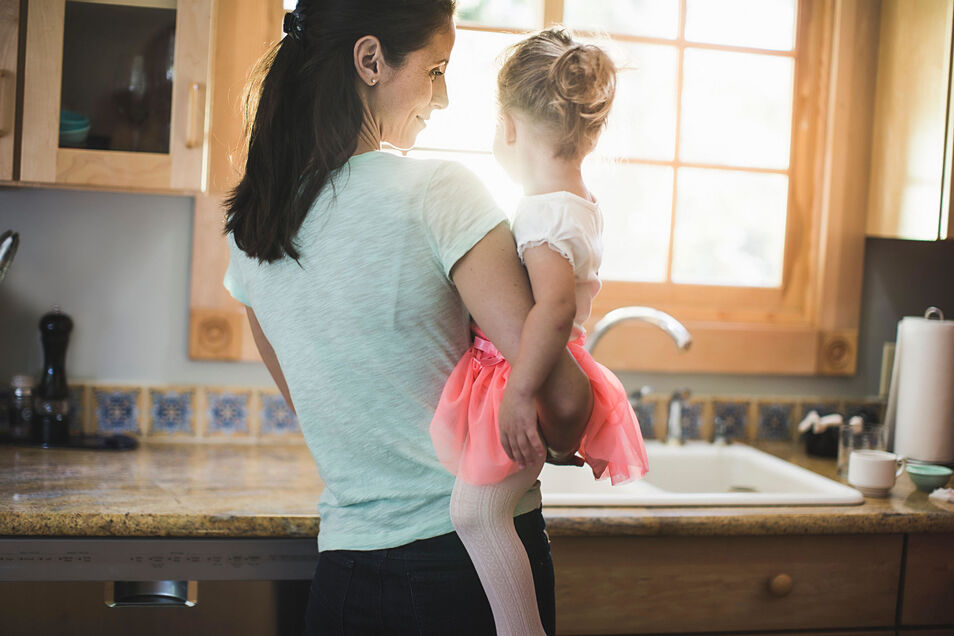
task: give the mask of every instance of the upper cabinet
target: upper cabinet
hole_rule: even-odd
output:
[[[25,42],[22,90],[18,181],[27,183],[96,186],[119,189],[200,192],[206,190],[209,138],[210,85],[213,0],[29,0],[20,21]],[[5,61],[5,44],[0,44],[0,61]],[[5,27],[8,10],[4,11],[0,29]]]
[[[224,217],[222,200],[238,182],[244,167],[244,125],[245,95],[250,75],[256,64],[282,37],[283,4],[281,0],[222,0],[215,5],[215,29],[212,58],[215,71],[215,84],[212,93],[212,107],[208,194],[195,197],[190,318],[189,356],[194,359],[255,361],[260,359],[247,321],[245,308],[228,294],[222,283],[229,260],[228,244],[223,233]]]
[[[18,50],[19,0],[0,0],[0,182],[9,181],[13,178],[15,116],[16,107],[16,93]]]
[[[950,213],[952,144],[954,134],[951,86],[952,33],[954,29],[954,0],[882,0],[878,66],[866,230],[869,236],[924,240],[954,239],[954,219]]]

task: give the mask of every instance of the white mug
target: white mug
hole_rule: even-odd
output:
[[[894,485],[896,478],[904,471],[905,458],[888,452],[875,450],[861,450],[851,452],[849,459],[848,476],[849,483],[867,496],[878,497],[887,496],[888,492]]]

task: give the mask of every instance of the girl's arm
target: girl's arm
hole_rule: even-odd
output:
[[[527,274],[517,255],[513,237],[507,224],[501,222],[456,263],[451,272],[451,277],[474,320],[506,358],[512,362],[517,360],[524,324],[533,305],[533,299]],[[589,382],[565,347],[568,334],[564,338],[555,362],[551,365],[542,387],[536,394],[536,414],[547,445],[559,454],[569,454],[577,449],[588,418],[592,399]],[[533,437],[538,442],[534,420],[534,435],[515,442],[523,456],[532,458],[537,451],[533,446]]]
[[[566,344],[571,334],[576,313],[576,285],[572,266],[566,258],[545,245],[525,249],[524,260],[531,284],[534,302],[522,329],[518,355],[513,362],[498,414],[501,442],[510,457],[523,466],[533,462],[534,457],[525,455],[523,439],[529,440],[531,448],[538,453],[544,452],[539,440],[534,398],[544,385],[560,355],[566,351]]]
[[[247,315],[251,328],[254,341],[261,356],[267,368],[289,407],[295,413],[295,409],[291,399],[288,387],[276,355],[273,349],[262,330],[253,310],[250,306],[246,306]]]

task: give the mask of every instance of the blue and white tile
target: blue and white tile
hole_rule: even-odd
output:
[[[713,405],[713,412],[714,418],[720,418],[724,421],[726,437],[730,440],[747,440],[747,429],[749,418],[750,402],[742,400],[714,400]]]
[[[642,401],[635,410],[641,433],[644,440],[656,439],[654,428],[656,421],[656,414],[658,405],[658,401]]]
[[[148,412],[149,424],[148,431],[149,435],[194,435],[196,431],[195,426],[195,416],[196,412],[195,399],[196,393],[194,389],[177,389],[149,389],[149,405]]]
[[[702,439],[702,431],[703,411],[705,403],[701,401],[690,401],[682,411],[682,439],[687,440],[695,440]]]
[[[230,436],[247,436],[251,433],[250,424],[250,402],[251,392],[238,390],[224,390],[206,389],[206,433],[211,436],[219,435]]]
[[[260,432],[262,436],[296,434],[300,433],[299,423],[295,414],[280,393],[271,393],[261,392],[260,397],[261,410],[259,414],[260,418]]]
[[[792,437],[793,422],[795,406],[793,402],[783,401],[759,402],[758,409],[758,424],[757,439],[768,441],[790,441]]]
[[[140,421],[140,397],[142,393],[141,389],[137,387],[94,387],[92,390],[93,402],[92,406],[96,432],[102,434],[125,433],[139,434],[141,430]]]

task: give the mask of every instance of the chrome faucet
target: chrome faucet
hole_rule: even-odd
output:
[[[671,397],[668,410],[666,443],[672,445],[678,445],[683,443],[682,419],[684,410],[688,407],[687,402],[691,392],[687,389],[674,391]]]
[[[628,306],[612,310],[596,323],[592,333],[586,340],[585,348],[588,352],[592,352],[598,342],[607,331],[616,325],[624,321],[637,320],[647,322],[661,328],[671,336],[680,350],[687,350],[691,344],[691,335],[685,327],[671,315],[656,309],[644,306]]]
[[[612,310],[596,323],[592,333],[586,340],[585,349],[591,353],[596,344],[609,329],[624,321],[638,320],[650,323],[666,331],[673,339],[679,350],[685,351],[690,347],[692,340],[690,334],[683,324],[669,314],[647,306],[628,306]],[[686,406],[685,402],[690,395],[687,389],[673,393],[669,406],[667,425],[667,443],[682,444],[682,413]],[[642,390],[636,402],[645,394]]]
[[[19,237],[18,233],[7,230],[0,234],[0,282],[4,279],[7,270],[12,262],[17,250],[19,242]]]

